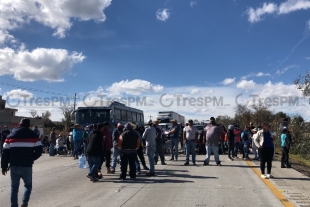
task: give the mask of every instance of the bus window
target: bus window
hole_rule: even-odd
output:
[[[127,121],[126,115],[126,111],[123,111],[122,109],[121,114],[121,120],[125,121],[126,119]]]
[[[137,121],[137,114],[133,112],[132,113],[132,119],[134,122]]]
[[[127,119],[128,121],[132,121],[132,116],[131,112],[127,111]]]
[[[115,109],[114,113],[115,119],[120,120],[121,118],[121,111],[119,109]]]

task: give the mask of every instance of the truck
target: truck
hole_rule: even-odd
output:
[[[185,117],[175,112],[171,111],[160,111],[159,113],[158,111],[157,120],[161,121],[159,122],[162,123],[170,123],[171,120],[176,120],[177,123],[181,123],[183,127],[185,124]]]

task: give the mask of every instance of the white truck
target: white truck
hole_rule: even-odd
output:
[[[159,122],[162,123],[170,123],[171,120],[176,120],[177,123],[181,123],[183,127],[185,124],[185,117],[175,112],[171,111],[160,111],[159,113],[158,111],[157,120],[161,121]]]

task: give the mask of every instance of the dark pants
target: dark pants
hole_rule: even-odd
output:
[[[106,164],[106,167],[109,168],[111,167],[111,150],[105,150],[100,158],[100,161],[99,168],[97,169],[101,170],[102,168],[103,163],[105,160]]]
[[[228,158],[232,158],[232,157],[234,154],[233,150],[234,152],[234,143],[228,143]]]
[[[140,146],[137,150],[137,154],[141,162],[142,166],[146,166],[145,158],[144,157],[143,152],[143,148],[140,144]]]
[[[165,163],[165,161],[163,149],[163,144],[162,140],[158,140],[160,141],[156,141],[156,150],[154,158],[156,164],[158,161],[158,157],[160,157],[161,163]]]
[[[264,174],[265,174],[265,165],[267,162],[267,174],[271,174],[272,162],[274,154],[274,148],[272,147],[265,147],[267,148],[263,148],[259,149],[259,153],[261,161],[260,164],[261,173]]]
[[[285,167],[289,166],[289,151],[287,147],[282,147],[282,153],[281,162],[281,166],[287,166]]]
[[[131,178],[136,178],[136,170],[135,163],[136,153],[124,154],[126,153],[121,152],[121,173],[120,177],[121,179],[125,179],[126,177],[128,165],[129,162],[129,167],[130,171],[129,174]]]
[[[74,147],[74,141],[73,141],[71,142],[70,143],[70,150],[72,155],[73,155]]]

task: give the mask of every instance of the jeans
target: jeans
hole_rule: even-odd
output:
[[[146,153],[148,157],[150,166],[150,172],[153,173],[155,172],[155,169],[154,156],[156,148],[156,146],[146,146]]]
[[[216,164],[220,164],[221,163],[219,159],[219,157],[218,150],[219,150],[218,146],[213,146],[209,145],[211,146],[206,146],[206,155],[205,164],[209,164],[211,154],[213,151],[214,157]]]
[[[234,150],[233,152],[234,148],[234,144],[235,143],[231,142],[229,143],[228,144],[228,158],[230,158],[231,160],[232,156],[234,156]]]
[[[84,154],[86,157],[87,146],[88,148],[88,143],[87,142],[83,142]]]
[[[125,153],[121,152],[121,173],[120,177],[121,179],[125,179],[126,177],[128,165],[129,162],[129,170],[130,168],[129,174],[131,178],[136,178],[135,157],[136,159],[137,155],[136,153]]]
[[[252,143],[252,150],[252,151],[254,155],[254,159],[258,159],[258,154],[257,149],[255,146],[254,148]]]
[[[11,166],[10,170],[11,180],[11,197],[10,195],[11,205],[13,207],[18,207],[18,193],[20,181],[20,179],[21,177],[24,182],[24,194],[22,199],[22,203],[28,203],[30,198],[30,196],[32,189],[32,167],[27,167]]]
[[[243,148],[243,158],[249,158],[249,145],[245,145],[244,143]]]
[[[50,143],[49,154],[51,156],[55,156],[54,152],[55,146],[55,144],[54,143]]]
[[[174,159],[174,158],[178,159],[178,149],[179,139],[173,138],[171,138],[170,141],[170,148],[171,158]],[[173,148],[175,148],[175,152],[174,154]]]
[[[120,150],[116,147],[114,147],[113,150],[112,160],[111,167],[112,165],[111,169],[112,168],[111,170],[115,170],[117,162],[117,157],[120,156]]]
[[[142,165],[144,166],[142,167],[146,167],[146,164],[143,152],[143,148],[140,144],[140,146],[137,150],[137,154],[140,160]]]
[[[2,155],[2,153],[4,142],[1,141],[0,144],[0,155]],[[1,139],[1,138],[0,137],[0,139]]]
[[[282,147],[282,151],[281,162],[281,166],[286,167],[290,166],[289,165],[289,151],[287,147],[285,146],[286,147]]]
[[[106,167],[109,168],[111,167],[111,150],[104,150],[103,154],[102,155],[100,160],[100,164],[98,169],[100,170],[102,169],[102,165],[105,159],[106,165]]]
[[[98,169],[100,161],[100,156],[97,157],[93,156],[88,156],[89,172],[88,176],[89,175],[95,176],[98,172]]]
[[[162,140],[158,140],[160,141],[156,141],[156,150],[154,158],[155,163],[159,162],[158,161],[158,157],[160,157],[161,163],[165,163],[165,161],[163,149],[163,144]]]
[[[78,155],[81,144],[82,141],[80,140],[74,140],[74,150],[73,157],[78,157]]]
[[[234,144],[233,157],[237,157],[238,153],[239,146],[239,142],[237,142],[235,143]]]
[[[66,147],[62,146],[64,147],[56,147],[57,154],[59,154],[60,151],[65,151],[65,154],[67,154],[67,150]]]
[[[195,140],[186,140],[186,144],[185,142],[187,150],[186,151],[186,162],[189,162],[190,153],[192,153],[192,162],[195,163],[196,161],[196,144]]]
[[[263,174],[265,174],[265,165],[267,162],[267,174],[271,174],[272,162],[272,161],[274,154],[274,148],[272,147],[265,147],[267,148],[263,148],[259,149],[260,159],[261,159],[260,166],[262,175]]]

